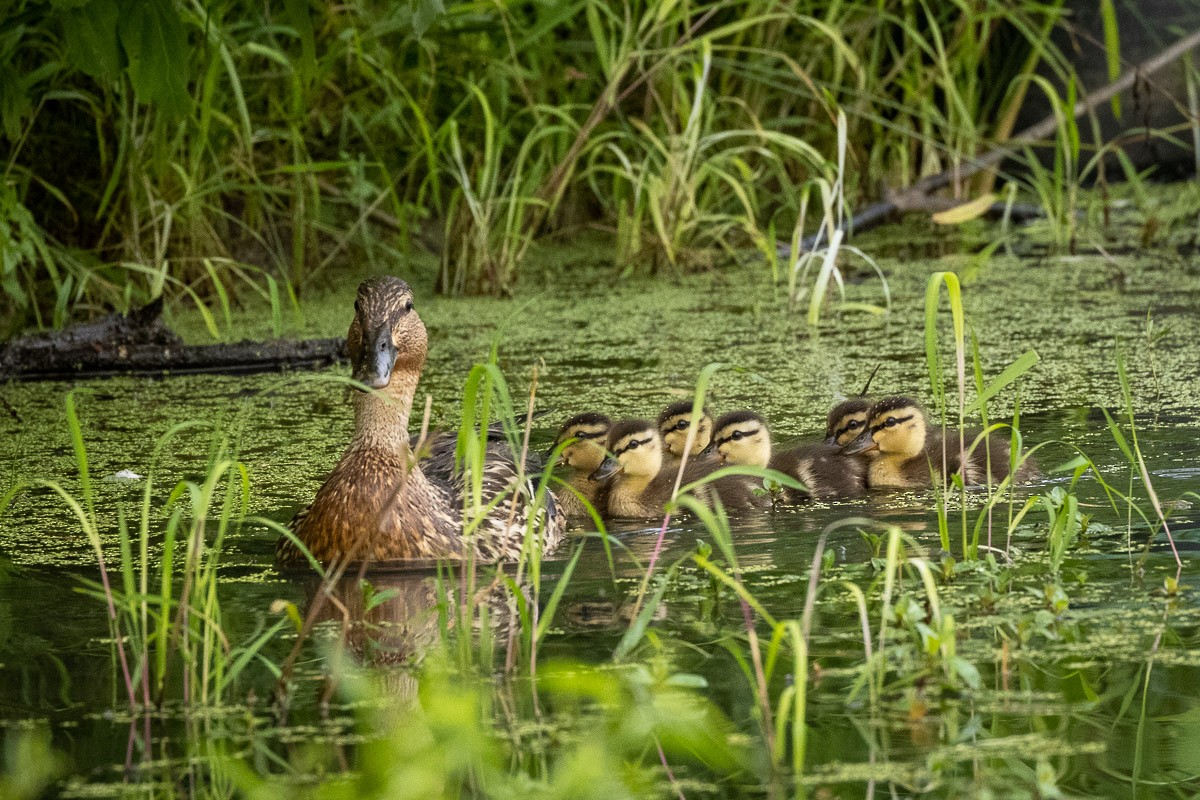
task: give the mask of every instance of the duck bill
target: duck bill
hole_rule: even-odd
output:
[[[620,464],[615,458],[608,456],[589,476],[589,480],[594,481],[604,480],[617,473],[620,469]]]
[[[878,443],[873,440],[870,430],[864,432],[847,444],[841,448],[842,454],[853,454],[866,452],[878,449]]]
[[[379,390],[388,387],[397,355],[396,347],[393,343],[391,327],[385,324],[369,332],[364,338],[362,355],[352,374],[352,379],[371,389]]]

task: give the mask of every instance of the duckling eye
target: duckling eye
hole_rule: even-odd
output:
[[[354,303],[354,307],[356,315],[361,314],[361,301],[357,298]]]
[[[856,420],[852,420],[847,424],[847,428],[851,430],[855,429],[861,426],[863,422]]]
[[[674,429],[678,431],[682,431],[686,429],[689,425],[689,420],[681,420],[674,425]]]
[[[406,301],[404,309],[406,313],[413,309],[413,301],[410,299]]]
[[[893,427],[898,424],[898,420],[895,418],[887,418],[885,425],[888,427]]]
[[[630,450],[637,449],[641,443],[635,440],[630,442],[626,449],[626,450]]]

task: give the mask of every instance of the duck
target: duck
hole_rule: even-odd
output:
[[[808,491],[786,490],[783,497],[786,502],[794,502],[810,499],[825,499],[857,495],[866,488],[866,460],[860,456],[842,454],[840,447],[825,441],[804,445],[774,453],[768,423],[756,412],[745,410],[727,413],[716,421],[713,441],[718,454],[724,464],[753,466],[772,469],[793,477],[805,486]]]
[[[690,425],[691,425],[694,400],[682,400],[669,405],[660,413],[657,424],[659,433],[665,446],[667,458],[677,466],[683,455]],[[706,457],[712,439],[713,419],[707,408],[703,408],[696,430],[692,447],[688,456],[689,460]]]
[[[358,288],[347,343],[353,379],[367,389],[353,392],[354,432],[347,448],[309,506],[298,513],[289,525],[294,535],[320,563],[346,558],[356,562],[377,562],[478,559],[487,562],[516,559],[525,548],[527,526],[538,537],[543,554],[553,552],[562,541],[566,518],[556,498],[547,489],[542,504],[533,503],[538,489],[524,476],[531,473],[519,468],[507,443],[489,438],[479,483],[483,490],[472,498],[473,479],[458,469],[444,447],[423,460],[414,455],[407,429],[413,401],[428,351],[427,331],[414,306],[414,294],[406,282],[390,275],[365,279]],[[303,552],[286,536],[276,546],[276,561],[282,566],[307,563]],[[481,509],[481,517],[465,530],[463,509],[469,504]]]
[[[570,488],[556,494],[568,518],[589,516],[589,507],[604,515],[607,507],[608,482],[592,480],[590,476],[602,463],[606,455],[605,445],[612,423],[608,416],[595,412],[583,412],[568,419],[561,425],[554,442],[554,449],[567,442],[560,453],[558,464],[569,471],[564,481]]]
[[[867,427],[852,441],[841,449],[844,454],[865,454],[869,459],[866,484],[872,488],[927,488],[936,480],[943,484],[956,472],[968,486],[985,482],[999,483],[1009,476],[1009,442],[994,434],[984,438],[980,445],[968,451],[964,462],[958,443],[958,430],[930,430],[924,408],[911,397],[896,396],[878,400],[869,410]],[[1012,478],[1014,483],[1026,482],[1037,476],[1037,467],[1031,456],[1026,456]],[[967,431],[963,439],[968,449],[978,435]]]
[[[638,519],[661,517],[666,503],[672,499],[679,467],[664,465],[665,446],[656,423],[642,419],[626,419],[614,424],[610,429],[607,442],[608,455],[591,477],[595,480],[611,479],[608,495],[607,512],[611,518]],[[740,476],[725,476],[698,487],[696,497],[708,505],[717,500],[728,510],[768,507],[770,503],[763,493],[756,491],[752,482]],[[706,462],[689,463],[685,468],[680,485],[686,485],[714,472],[720,465],[710,459]]]

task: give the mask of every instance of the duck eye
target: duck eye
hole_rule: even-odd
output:
[[[847,427],[852,430],[856,428],[861,426],[861,422],[857,420],[852,420],[848,423]]]
[[[641,443],[635,440],[635,441],[630,442],[626,449],[627,450],[637,449]]]
[[[354,305],[356,315],[361,314],[361,301],[358,299],[356,299]]]
[[[744,435],[742,431],[733,431],[730,438],[736,441],[741,439]]]
[[[896,418],[888,418],[885,423],[887,427],[894,427],[897,423]]]
[[[689,425],[689,421],[687,419],[678,421],[675,426],[675,430],[681,431],[686,429]]]
[[[410,299],[405,302],[405,312],[410,312],[413,308],[413,301]]]

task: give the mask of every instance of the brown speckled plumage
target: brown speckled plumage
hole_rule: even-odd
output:
[[[355,318],[347,338],[355,379],[377,390],[354,394],[355,432],[349,447],[310,505],[293,519],[292,530],[318,561],[326,563],[336,558],[373,562],[467,558],[473,551],[483,561],[515,559],[522,550],[534,489],[528,480],[518,486],[519,475],[510,450],[503,442],[488,443],[478,511],[483,519],[468,536],[464,536],[465,477],[455,473],[452,439],[434,440],[426,458],[414,458],[407,429],[412,403],[428,346],[424,325],[412,308],[412,294],[407,284],[397,278],[371,278],[359,287]],[[565,517],[552,493],[548,492],[534,524],[545,552],[551,552],[561,540]],[[280,564],[304,563],[303,553],[286,538],[281,538],[275,551]]]

